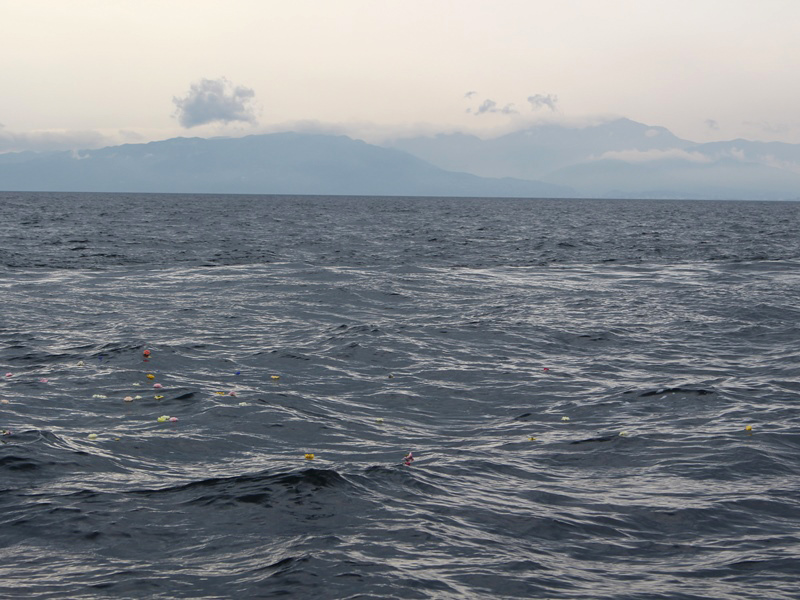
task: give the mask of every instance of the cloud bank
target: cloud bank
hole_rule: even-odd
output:
[[[708,163],[713,162],[712,158],[699,152],[686,151],[681,149],[674,148],[665,150],[653,149],[643,151],[637,150],[608,151],[599,156],[598,159],[620,160],[631,163],[639,163],[664,160],[678,160],[696,163]]]
[[[467,108],[465,112],[478,116],[489,114],[518,115],[521,113],[513,103],[508,103],[501,107],[498,103],[491,99],[485,99],[480,105],[475,108]],[[527,97],[527,101],[531,105],[531,109],[535,111],[546,108],[553,112],[558,112],[557,103],[559,98],[553,94],[537,94],[539,93]],[[469,100],[476,96],[477,92],[473,91],[469,91],[463,97]]]
[[[173,97],[173,102],[176,107],[176,116],[180,124],[186,128],[217,122],[223,123],[240,122],[255,124],[257,121],[253,104],[255,93],[252,89],[242,86],[235,86],[225,78],[221,77],[217,79],[203,79],[199,82],[192,84],[188,93],[182,98]]]
[[[0,124],[0,153],[30,151],[51,151],[70,150],[86,148],[99,148],[114,142],[114,140],[99,132],[93,131],[51,130],[36,130],[25,132],[18,132],[10,131]]]

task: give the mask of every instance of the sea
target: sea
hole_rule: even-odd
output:
[[[800,202],[36,193],[4,193],[0,202],[0,598],[382,599],[798,599],[800,590]]]

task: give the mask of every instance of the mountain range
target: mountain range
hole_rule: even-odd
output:
[[[800,144],[768,143],[738,140],[700,144],[678,138],[663,127],[653,127],[625,119],[580,128],[548,123],[487,140],[461,133],[398,139],[380,146],[342,136],[288,132],[232,138],[182,138],[80,151],[0,154],[0,191],[71,191],[355,195],[511,197],[611,197],[729,199],[800,199]]]
[[[480,176],[531,179],[571,187],[579,197],[737,199],[800,199],[800,144],[754,142],[742,139],[709,143],[696,143],[676,137],[664,127],[652,127],[627,119],[619,119],[597,125],[580,128],[560,125],[543,125],[486,140],[470,135],[454,134],[396,140],[392,145],[442,168],[470,172]]]

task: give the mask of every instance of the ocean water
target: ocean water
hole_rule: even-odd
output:
[[[671,598],[800,598],[800,204],[787,202],[629,201],[2,193],[0,229],[0,598]]]

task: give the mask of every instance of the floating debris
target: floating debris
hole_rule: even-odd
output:
[[[305,459],[308,460],[313,460],[315,459],[315,455],[312,453],[306,453],[305,455]]]

